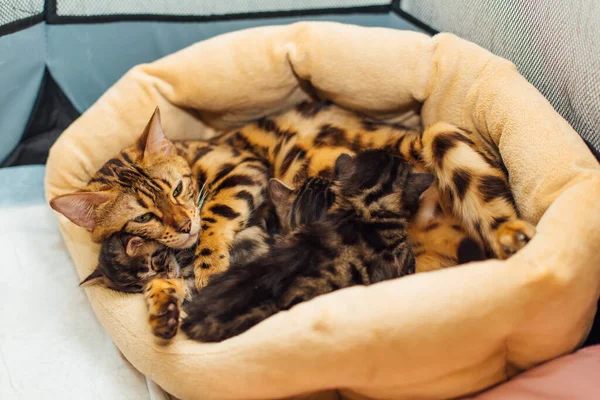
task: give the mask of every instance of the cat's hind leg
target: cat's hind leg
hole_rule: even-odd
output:
[[[426,272],[454,266],[474,261],[479,261],[485,259],[485,255],[479,243],[471,238],[456,218],[450,213],[444,211],[440,205],[438,185],[434,183],[422,195],[419,202],[419,210],[409,225],[408,232],[408,238],[416,258],[416,272]]]
[[[501,162],[496,156],[490,154],[476,139],[472,133],[445,122],[439,122],[425,129],[422,138],[422,152],[424,160],[429,169],[433,171],[438,180],[441,193],[461,223],[471,236],[479,238],[490,253],[501,259],[507,258],[526,245],[535,233],[535,227],[526,221],[520,219],[508,182],[508,175]]]

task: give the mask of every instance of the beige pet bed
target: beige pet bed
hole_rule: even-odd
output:
[[[455,397],[482,390],[539,363],[572,351],[586,337],[600,292],[600,168],[577,133],[516,70],[513,64],[453,35],[440,34],[432,38],[418,33],[326,23],[301,23],[288,26],[259,28],[224,35],[195,45],[153,63],[133,68],[59,138],[51,151],[47,166],[46,191],[48,199],[81,188],[106,160],[134,142],[158,103],[168,136],[175,139],[206,137],[214,133],[211,127],[230,127],[290,106],[308,98],[306,87],[342,106],[380,117],[392,117],[420,107],[423,125],[445,120],[473,131],[497,145],[510,174],[510,182],[523,217],[538,224],[538,234],[525,249],[506,262],[490,261],[332,293],[279,314],[243,334],[221,344],[203,344],[187,340],[182,333],[168,347],[155,342],[147,325],[145,305],[141,296],[119,294],[102,288],[86,289],[98,318],[133,365],[173,395],[187,399],[255,399],[278,398],[337,389],[346,398],[426,399]],[[59,217],[60,228],[81,277],[93,271],[98,249],[86,231]]]

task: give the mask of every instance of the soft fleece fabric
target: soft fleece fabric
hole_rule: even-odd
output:
[[[431,37],[413,32],[314,22],[239,31],[199,43],[150,64],[134,67],[60,137],[50,152],[46,178],[47,199],[81,188],[103,163],[137,138],[156,105],[160,106],[167,134],[173,139],[200,138],[213,134],[211,127],[231,127],[287,107],[307,98],[306,88],[345,107],[380,117],[392,117],[420,107],[423,124],[444,120],[471,130],[497,145],[510,174],[510,182],[523,217],[538,224],[538,234],[524,250],[505,262],[494,260],[441,271],[416,275],[367,287],[355,287],[321,297],[270,318],[244,334],[218,345],[192,342],[181,335],[167,347],[156,342],[149,331],[143,297],[120,294],[96,287],[86,291],[100,321],[132,364],[175,396],[187,399],[266,399],[336,389],[346,398],[415,399],[451,398],[477,392],[542,362],[573,351],[587,335],[600,292],[600,167],[579,136],[511,63],[449,33]],[[94,268],[98,249],[87,232],[59,216],[60,230],[82,278]]]

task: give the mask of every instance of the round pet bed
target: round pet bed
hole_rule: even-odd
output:
[[[100,287],[85,289],[97,316],[131,364],[175,396],[187,399],[254,399],[279,398],[336,389],[343,397],[387,399],[414,398],[426,399],[455,397],[483,390],[537,364],[574,350],[585,338],[595,313],[600,287],[600,167],[580,137],[511,63],[449,33],[431,37],[413,32],[316,22],[244,30],[201,42],[155,62],[133,68],[72,125],[52,147],[47,166],[46,189],[47,199],[81,188],[105,161],[135,141],[157,104],[168,136],[173,139],[202,138],[215,134],[213,128],[229,128],[291,106],[315,95],[377,118],[390,118],[418,110],[424,126],[443,120],[472,131],[497,146],[510,175],[510,183],[523,218],[538,224],[538,234],[524,249],[505,262],[494,260],[389,281],[368,287],[354,287],[317,298],[271,318],[239,336],[216,345],[189,341],[182,333],[169,345],[160,344],[150,333],[142,296],[120,294]],[[60,230],[82,278],[94,269],[99,247],[91,242],[90,233],[59,216]]]

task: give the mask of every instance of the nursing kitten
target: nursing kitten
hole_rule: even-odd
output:
[[[159,338],[170,339],[176,334],[179,325],[181,305],[186,298],[191,298],[195,290],[193,274],[194,249],[173,249],[165,246],[157,241],[145,239],[125,233],[117,233],[106,239],[101,246],[98,265],[92,273],[81,282],[80,286],[102,286],[118,291],[130,293],[145,293],[149,314],[149,321],[153,334]],[[152,293],[147,289],[153,288]]]
[[[333,201],[325,216],[313,222],[298,227],[273,245],[268,253],[250,263],[233,267],[215,276],[186,306],[187,315],[182,324],[182,330],[192,339],[208,342],[221,341],[241,333],[274,314],[320,295],[354,285],[367,285],[413,273],[415,269],[415,259],[407,239],[407,222],[417,210],[420,195],[433,181],[433,175],[412,172],[409,164],[402,158],[392,156],[382,150],[370,150],[358,154],[355,158],[345,154],[340,156],[335,163],[335,179],[331,187],[331,194],[324,197]]]
[[[183,277],[187,275],[193,276],[193,248],[187,249],[172,249],[154,240],[149,240],[126,233],[118,233],[112,235],[103,242],[100,251],[98,264],[94,271],[81,282],[80,286],[93,286],[98,285],[118,291],[129,293],[141,293],[146,284],[153,279],[162,278],[166,279]]]
[[[322,219],[333,205],[335,198],[335,194],[332,188],[332,181],[321,177],[311,177],[300,183],[299,187],[295,189],[286,185],[278,179],[271,179],[268,183],[268,190],[270,202],[272,203],[281,225],[282,233],[286,233],[300,226]]]

